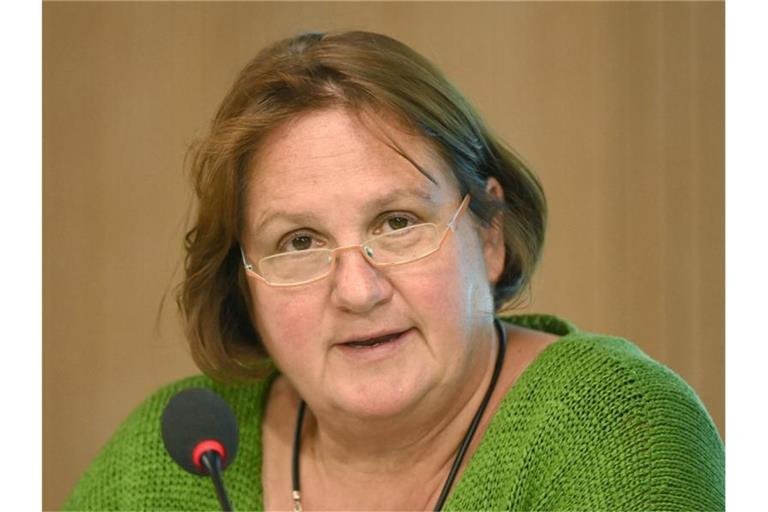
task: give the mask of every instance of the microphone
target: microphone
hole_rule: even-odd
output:
[[[194,474],[211,477],[221,506],[223,511],[233,511],[225,490],[221,474],[234,460],[238,447],[238,428],[234,414],[224,399],[213,391],[201,388],[191,388],[182,391],[171,397],[162,415],[162,436],[165,447],[172,459],[184,469]]]

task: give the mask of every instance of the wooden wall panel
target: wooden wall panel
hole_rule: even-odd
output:
[[[58,508],[82,471],[123,418],[155,387],[194,372],[170,300],[156,323],[160,298],[178,278],[184,220],[191,196],[181,169],[186,146],[203,130],[236,73],[257,50],[273,40],[307,30],[357,28],[383,32],[402,40],[434,60],[477,106],[492,127],[533,164],[545,185],[551,209],[546,251],[527,310],[560,314],[585,329],[625,336],[682,375],[700,395],[724,436],[724,5],[718,2],[416,3],[49,3],[44,3],[43,238],[44,509]]]

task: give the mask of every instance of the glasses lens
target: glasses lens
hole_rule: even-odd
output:
[[[328,271],[331,263],[331,251],[323,249],[292,252],[276,255],[262,259],[259,264],[260,274],[269,282],[273,284],[287,284],[304,282],[315,278]]]
[[[433,224],[422,224],[395,231],[369,240],[364,246],[365,252],[374,262],[384,264],[403,263],[420,258],[436,250],[439,243],[440,235],[437,227]]]

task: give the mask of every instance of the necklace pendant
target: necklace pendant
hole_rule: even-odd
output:
[[[294,512],[302,512],[302,507],[300,497],[300,493],[297,489],[292,491],[292,496],[294,503]]]

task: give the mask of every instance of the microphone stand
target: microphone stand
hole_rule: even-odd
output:
[[[221,459],[218,453],[214,450],[208,450],[200,456],[200,461],[207,471],[213,482],[218,499],[223,512],[232,512],[232,507],[225,490],[221,474]]]

